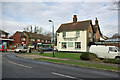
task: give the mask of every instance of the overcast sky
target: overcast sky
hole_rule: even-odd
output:
[[[73,16],[74,14],[77,15],[78,19],[78,21],[88,20],[92,20],[93,24],[94,24],[96,16],[98,18],[100,29],[103,34],[104,35],[109,37],[116,33],[118,33],[118,11],[116,10],[110,10],[112,9],[116,9],[117,7],[115,4],[114,6],[112,2],[3,2],[2,5],[2,29],[10,33],[10,35],[11,35],[17,31],[23,31],[24,27],[25,27],[28,25],[38,25],[38,26],[43,28],[44,31],[52,31],[52,24],[47,21],[50,19],[54,22],[55,30],[57,30],[61,24],[66,23],[72,22]]]

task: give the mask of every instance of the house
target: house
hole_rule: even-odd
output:
[[[9,39],[8,36],[10,34],[2,30],[0,30],[0,44],[1,50],[2,48],[7,49],[8,46],[9,48],[9,43],[15,41],[13,39]]]
[[[15,47],[22,46],[34,46],[36,48],[37,45],[44,45],[51,44],[51,38],[49,36],[45,36],[41,34],[33,33],[24,31],[22,32],[17,31],[11,38],[15,39],[14,40],[14,42],[10,44],[14,46],[15,45],[17,46]]]
[[[56,32],[57,32],[57,45],[58,51],[67,51],[82,52],[87,52],[90,45],[93,44],[94,44],[94,42],[100,41],[100,37],[105,38],[103,39],[107,38],[103,36],[100,30],[100,29],[97,18],[96,17],[95,24],[95,25],[92,24],[92,20],[78,21],[77,20],[77,15],[74,15],[73,20],[74,21],[70,23],[66,23],[62,24],[61,25]]]
[[[115,34],[111,37],[110,37],[106,40],[98,42],[95,42],[96,44],[109,46],[116,46],[120,48],[120,34]]]
[[[15,47],[13,46],[17,47],[23,45],[21,44],[26,44],[26,37],[24,33],[22,32],[17,31],[14,35],[9,38],[14,39],[14,40],[15,41],[10,43],[11,47]]]

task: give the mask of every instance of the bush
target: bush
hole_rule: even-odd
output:
[[[108,63],[120,64],[120,59],[104,59],[103,62]]]
[[[40,54],[44,54],[44,50],[42,49],[40,49]]]
[[[79,57],[83,60],[96,60],[97,57],[96,54],[92,53],[84,53]]]

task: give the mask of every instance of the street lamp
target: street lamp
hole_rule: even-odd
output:
[[[55,57],[54,52],[54,24],[52,20],[49,20],[49,22],[52,22],[53,34],[53,43],[52,41],[53,45],[53,57]]]

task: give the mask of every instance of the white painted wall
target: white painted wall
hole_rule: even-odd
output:
[[[57,37],[57,45],[58,51],[71,51],[82,52],[86,52],[87,50],[87,32],[85,29],[84,31],[80,31],[80,37],[76,38],[76,31],[70,31],[66,32],[66,38],[63,38],[63,32],[57,33],[58,34]],[[81,42],[81,49],[75,49],[75,42]],[[62,42],[66,42],[67,44],[67,48],[65,49],[62,48]],[[73,42],[73,47],[68,47],[68,42]],[[58,37],[58,35],[59,35],[59,36]],[[71,40],[70,41],[70,39],[71,39]]]

